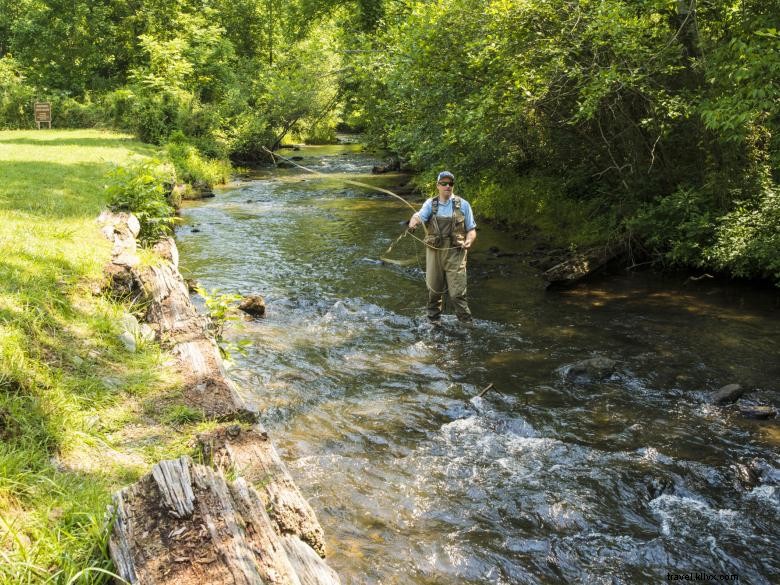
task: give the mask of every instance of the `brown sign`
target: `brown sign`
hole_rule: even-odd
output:
[[[51,104],[47,102],[36,102],[34,106],[35,122],[51,122]]]

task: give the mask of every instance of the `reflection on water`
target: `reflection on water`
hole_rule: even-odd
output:
[[[522,246],[508,235],[483,228],[470,262],[470,294],[477,327],[464,331],[450,316],[440,332],[422,324],[424,293],[422,256],[414,243],[404,241],[400,253],[416,260],[406,268],[379,261],[410,213],[400,202],[343,184],[344,176],[390,185],[398,178],[369,176],[375,161],[352,146],[303,148],[301,164],[331,175],[325,180],[291,169],[260,173],[208,202],[189,206],[178,234],[184,272],[209,288],[265,295],[268,311],[266,320],[249,322],[233,335],[254,342],[232,374],[265,405],[264,419],[301,489],[318,512],[330,545],[330,561],[346,583],[418,584],[515,583],[619,583],[664,581],[668,572],[730,573],[751,584],[780,581],[778,422],[742,419],[736,408],[708,405],[707,392],[736,381],[751,389],[747,400],[778,404],[780,330],[776,294],[639,274],[615,277],[559,293],[544,292],[536,274],[518,259],[488,253],[491,245],[512,253]],[[615,372],[589,383],[567,381],[567,365],[597,355],[617,361]],[[751,463],[764,471],[754,485],[741,485],[732,466]],[[497,390],[474,398],[491,381]]]

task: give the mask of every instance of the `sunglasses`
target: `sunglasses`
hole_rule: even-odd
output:
[[[454,184],[454,182],[440,181],[437,183],[442,186],[453,186]]]

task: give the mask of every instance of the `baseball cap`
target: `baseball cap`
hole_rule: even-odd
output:
[[[455,177],[451,172],[447,171],[443,171],[438,174],[437,181],[439,181],[444,178],[446,177],[451,178],[454,182],[455,178]]]

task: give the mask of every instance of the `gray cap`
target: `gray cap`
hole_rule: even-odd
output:
[[[448,177],[452,179],[454,182],[455,178],[455,177],[451,172],[447,171],[443,171],[438,174],[437,181],[439,181],[443,178]]]

